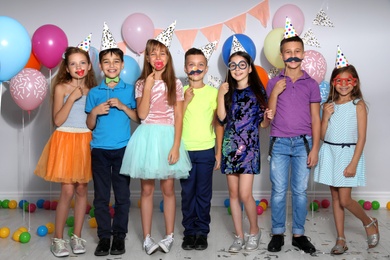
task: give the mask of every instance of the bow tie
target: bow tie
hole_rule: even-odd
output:
[[[110,78],[106,77],[105,79],[105,83],[108,84],[112,82],[118,83],[119,81],[119,77],[118,76],[114,78]]]

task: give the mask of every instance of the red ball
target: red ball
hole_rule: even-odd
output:
[[[27,207],[27,210],[25,210],[31,213],[35,212],[36,208],[37,208],[35,204],[34,203],[30,203]]]
[[[266,199],[261,199],[260,202],[264,202],[268,207],[268,200]]]
[[[45,202],[44,200],[43,207],[45,210],[49,210],[51,206],[51,205],[50,201],[46,200]]]
[[[363,205],[363,208],[367,210],[370,210],[372,207],[372,205],[370,201],[365,201]]]
[[[111,218],[113,218],[115,214],[115,209],[111,207],[110,207],[109,211],[111,216]]]
[[[90,206],[92,205],[87,204],[86,209],[86,214],[90,214],[89,213],[92,207]]]
[[[263,207],[259,205],[259,206],[256,207],[257,211],[257,215],[261,215],[264,211]]]
[[[50,209],[52,210],[56,210],[58,203],[57,201],[52,201],[50,205]]]
[[[330,201],[327,199],[323,199],[321,203],[321,206],[324,208],[328,208],[330,205]]]
[[[322,203],[318,200],[313,200],[313,202],[316,202],[319,207],[321,204]]]

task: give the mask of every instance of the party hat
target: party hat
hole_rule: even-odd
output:
[[[290,18],[286,17],[285,27],[284,34],[284,39],[290,38],[293,37],[298,36],[298,35],[295,30],[295,29],[292,24]]]
[[[337,47],[337,54],[335,66],[338,69],[344,67],[350,66],[349,65],[348,60],[346,58],[339,45]]]
[[[238,52],[239,51],[246,52],[247,54],[247,52],[243,46],[239,41],[236,36],[233,35],[232,43],[231,47],[230,56],[234,53]]]
[[[83,41],[79,43],[77,47],[80,49],[84,50],[84,51],[88,52],[90,48],[91,42],[92,33],[90,33]]]
[[[118,48],[117,44],[113,36],[106,23],[107,22],[104,22],[104,26],[102,34],[101,44],[101,48],[100,51],[102,51],[104,50]]]
[[[173,23],[158,35],[155,37],[155,41],[156,40],[163,44],[168,48],[170,47],[173,35],[174,29],[175,31],[176,21],[173,22]]]
[[[212,42],[211,42],[202,47],[200,47],[200,49],[203,53],[207,60],[209,60],[209,59],[213,53],[215,49],[218,42],[219,41],[214,41]]]

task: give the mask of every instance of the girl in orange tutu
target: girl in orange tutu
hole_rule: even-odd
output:
[[[68,241],[63,238],[64,227],[68,216],[71,201],[75,193],[74,221],[74,231],[71,237],[70,244],[74,254],[78,254],[85,253],[85,240],[81,238],[81,232],[87,205],[87,193],[88,189],[87,184],[92,179],[90,148],[91,132],[86,125],[86,113],[84,112],[85,106],[86,96],[91,88],[97,85],[89,56],[87,52],[89,48],[90,35],[77,47],[67,47],[57,75],[53,83],[54,88],[53,113],[53,120],[57,128],[50,138],[44,149],[36,167],[34,173],[48,181],[61,183],[61,192],[56,211],[54,239],[52,239],[51,250],[54,255],[58,257],[66,256],[70,253],[66,246]]]

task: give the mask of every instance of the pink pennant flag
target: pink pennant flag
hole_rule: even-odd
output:
[[[184,51],[186,51],[192,47],[195,39],[197,35],[198,29],[189,29],[187,30],[175,30],[175,33]]]
[[[221,23],[219,24],[214,25],[207,27],[201,28],[200,30],[204,36],[208,39],[209,42],[218,41],[219,43],[221,37],[222,29],[223,24]],[[218,43],[217,44],[218,46]],[[217,50],[217,47],[216,48]]]
[[[234,33],[239,34],[241,34],[245,32],[246,26],[246,13],[239,15],[225,22],[224,24],[231,29]]]
[[[264,0],[264,1],[260,3],[248,11],[248,13],[260,21],[264,28],[268,27],[267,26],[267,23],[270,17],[270,14],[268,0]]]
[[[158,36],[164,29],[155,29],[154,32],[154,37]]]

